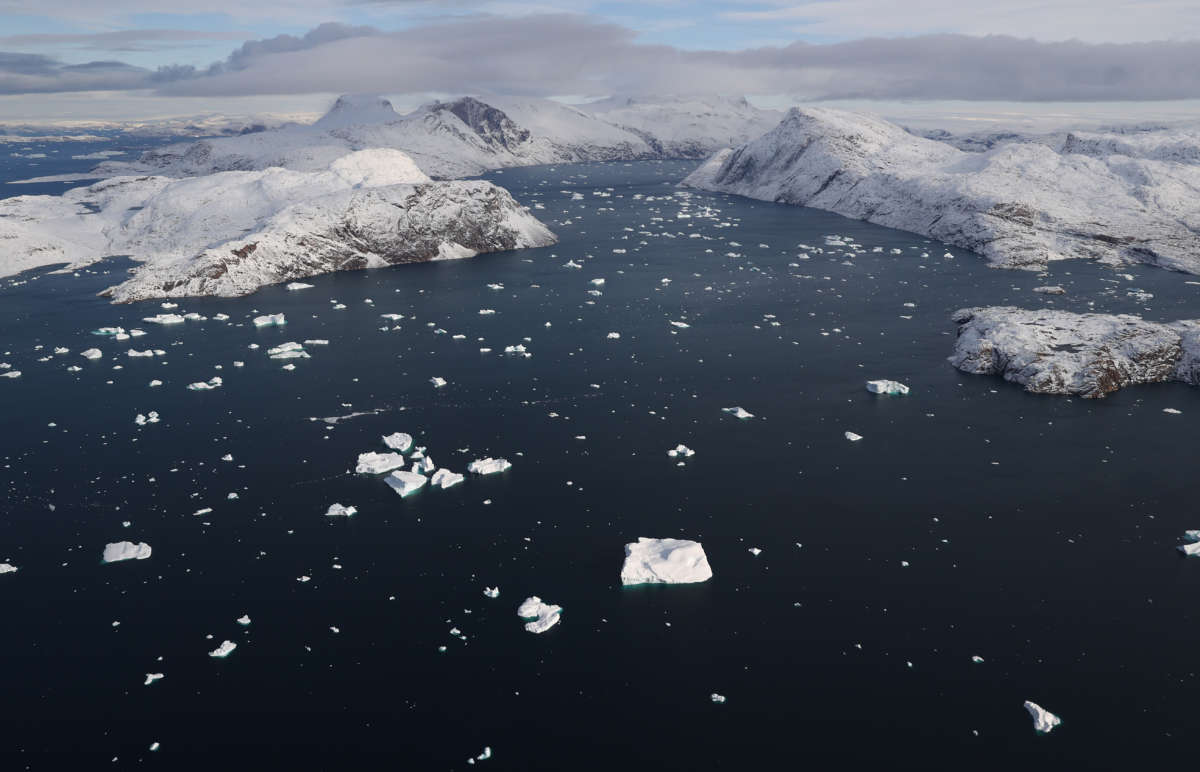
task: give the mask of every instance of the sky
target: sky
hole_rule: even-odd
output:
[[[157,0],[0,0],[0,121],[85,115],[89,107],[112,118],[193,113],[318,110],[334,93],[383,92],[403,102],[437,94],[498,93],[583,100],[615,94],[714,93],[751,95],[760,101],[849,100],[933,100],[1029,102],[1115,102],[1200,99],[1200,0],[727,0],[723,2],[572,0],[209,0],[203,3]]]

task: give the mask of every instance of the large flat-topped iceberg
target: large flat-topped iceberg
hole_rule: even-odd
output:
[[[119,302],[165,297],[246,295],[264,286],[331,272],[434,260],[454,250],[456,255],[550,245],[555,236],[501,188],[484,181],[432,183],[403,152],[379,149],[349,153],[318,172],[274,168],[220,173],[194,178],[118,177],[56,196],[24,196],[0,200],[0,238],[7,246],[0,260],[0,276],[55,262],[81,267],[113,254],[129,255],[138,264],[126,281],[102,293]]]
[[[1011,307],[959,309],[952,318],[960,326],[951,363],[963,372],[1001,375],[1007,380],[1023,385],[1027,391],[1045,394],[1075,394],[1090,398],[1101,397],[1129,385],[1177,380],[1192,385],[1200,384],[1200,319],[1165,323],[1151,322],[1129,315],[1080,314],[1051,310],[1028,310]]]
[[[126,541],[115,543],[110,543],[105,546],[102,559],[104,563],[113,563],[128,560],[141,560],[149,558],[152,553],[151,545],[144,543],[134,543]]]
[[[638,541],[625,546],[625,559],[621,572],[622,585],[661,583],[675,584],[703,582],[712,578],[712,572],[701,544],[694,541],[667,538],[659,539],[639,537]]]
[[[399,453],[387,453],[367,452],[359,455],[357,460],[356,473],[363,474],[381,474],[405,467],[406,461],[404,456]]]
[[[1098,259],[1112,264],[1145,263],[1200,274],[1200,242],[1194,232],[1200,220],[1200,166],[1111,155],[1095,157],[1056,150],[1038,143],[1008,143],[982,153],[967,153],[948,144],[917,137],[881,119],[837,110],[808,108],[791,110],[774,130],[737,148],[720,151],[684,181],[693,187],[820,209],[924,235],[980,253],[998,267],[1041,269],[1050,261],[1071,258]]]
[[[428,478],[421,474],[412,471],[396,470],[385,478],[385,482],[397,492],[402,497],[406,497],[414,492],[418,490],[426,484]]]

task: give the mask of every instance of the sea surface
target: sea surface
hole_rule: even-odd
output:
[[[1165,320],[1200,316],[1200,288],[1167,271],[1060,262],[1046,275],[989,269],[978,256],[901,232],[816,211],[679,189],[693,162],[544,166],[490,174],[561,236],[554,247],[313,278],[303,291],[270,286],[249,297],[111,306],[95,293],[120,281],[129,264],[116,258],[70,274],[38,272],[0,282],[0,358],[23,375],[0,381],[0,557],[20,570],[0,576],[4,678],[0,755],[4,769],[590,770],[635,769],[1127,770],[1191,762],[1200,724],[1200,563],[1175,551],[1185,529],[1199,528],[1196,462],[1200,393],[1178,383],[1130,388],[1102,400],[1031,395],[999,378],[964,375],[950,367],[956,308],[997,304],[1127,313]],[[512,470],[401,498],[378,477],[353,474],[356,458],[393,432],[410,432],[439,465],[462,473],[474,458],[505,457]],[[624,544],[643,536],[700,540],[715,576],[703,585],[621,587]],[[515,608],[531,595],[563,607],[560,624],[540,636],[526,632]],[[102,565],[104,544],[125,540],[151,544],[150,559]],[[1025,699],[1062,716],[1050,735],[1035,734]],[[909,397],[873,396],[863,382],[883,377],[909,384]],[[308,359],[271,360],[268,347],[313,339]],[[143,329],[147,335],[122,342],[91,333],[104,325]],[[141,321],[167,311],[208,317],[170,327]],[[286,326],[254,328],[253,316],[283,312]],[[358,508],[351,518],[326,517],[333,502]],[[666,452],[681,442],[696,452],[681,463]],[[226,659],[208,656],[225,639],[238,645]],[[217,375],[224,385],[205,392],[186,388]],[[1032,287],[1058,283],[1067,295],[1039,296]],[[126,350],[161,349],[163,356],[131,359]],[[721,410],[736,405],[755,416],[741,421]]]

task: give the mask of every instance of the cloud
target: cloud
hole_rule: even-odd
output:
[[[67,65],[45,55],[5,52],[0,51],[0,94],[45,93],[71,91],[124,90],[148,87],[150,71],[120,62],[110,61],[97,61],[71,65]]]
[[[1052,101],[1164,100],[1200,97],[1200,41],[1111,44],[1044,42],[997,35],[980,37],[952,34],[897,38],[875,38],[828,44],[797,43],[732,51],[701,51],[642,43],[631,28],[581,15],[543,14],[516,18],[477,16],[434,22],[388,33],[372,27],[325,23],[300,36],[284,35],[245,43],[222,61],[205,68],[175,65],[152,71],[112,61],[69,66],[40,54],[0,53],[0,93],[155,88],[162,95],[216,97],[362,92],[397,93],[494,93],[532,96],[689,93],[787,94],[800,99],[924,99]]]
[[[216,31],[169,29],[132,29],[127,30],[93,33],[43,33],[0,36],[0,48],[44,48],[48,46],[64,45],[93,50],[114,51],[143,51],[172,46],[189,41],[240,40],[247,38],[247,34],[228,31]]]
[[[878,38],[822,45],[801,43],[736,51],[696,51],[639,43],[633,29],[578,15],[542,15],[519,18],[470,17],[385,33],[369,28],[317,29],[300,39],[286,36],[244,45],[225,65],[202,77],[174,81],[162,89],[176,95],[294,94],[349,91],[410,92],[488,92],[523,95],[708,92],[794,95],[806,99],[873,98],[877,99],[1056,100],[1144,100],[1200,97],[1200,41],[1159,43],[1091,44],[1075,41],[1048,43],[1005,36],[930,35],[906,38]]]

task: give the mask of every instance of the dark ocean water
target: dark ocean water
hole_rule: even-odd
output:
[[[93,293],[118,281],[126,266],[114,260],[73,275],[24,276],[0,289],[0,357],[24,375],[0,381],[0,557],[21,569],[0,578],[7,623],[0,649],[6,668],[0,753],[5,768],[322,769],[459,769],[489,746],[485,769],[1130,769],[1191,759],[1197,725],[1200,562],[1176,553],[1183,529],[1200,528],[1194,493],[1198,392],[1180,384],[1131,388],[1100,401],[1030,395],[996,378],[963,375],[949,366],[957,307],[998,304],[1136,313],[1158,320],[1200,316],[1196,287],[1179,274],[1134,268],[1132,282],[1096,265],[1060,264],[1047,276],[987,269],[979,258],[914,236],[814,211],[678,190],[691,163],[552,166],[491,174],[561,235],[556,247],[315,278],[307,291],[267,288],[245,299],[186,299],[175,311],[232,317],[165,328],[141,322],[159,303],[110,306]],[[411,432],[439,464],[461,472],[474,457],[506,456],[510,472],[400,499],[380,480],[352,474],[355,458],[393,431]],[[640,536],[693,538],[703,543],[715,576],[704,585],[621,588],[622,545]],[[564,607],[561,624],[541,636],[525,633],[514,609],[529,594]],[[290,372],[265,355],[269,345],[328,338]],[[101,566],[105,542],[148,541],[151,559]],[[1035,700],[1065,720],[1050,736],[1036,735],[1021,702]],[[875,397],[863,388],[871,378],[894,378],[912,386],[910,397]],[[106,324],[143,328],[148,336],[119,343],[88,332]],[[835,233],[866,248],[851,260],[825,239]],[[255,330],[251,317],[280,311],[288,325]],[[665,452],[680,442],[697,451],[681,468]],[[333,501],[359,508],[349,520],[324,517]],[[207,656],[225,638],[239,645],[224,661]],[[217,375],[223,387],[195,393],[185,386]],[[1045,298],[1030,289],[1061,282],[1069,294]],[[162,358],[128,359],[127,348],[166,350]],[[757,416],[740,422],[720,410],[738,404]],[[163,421],[138,428],[133,417],[153,409]],[[533,357],[504,356],[502,348],[522,342]],[[374,411],[333,424],[309,419]],[[94,345],[105,355],[92,362],[78,353]]]

